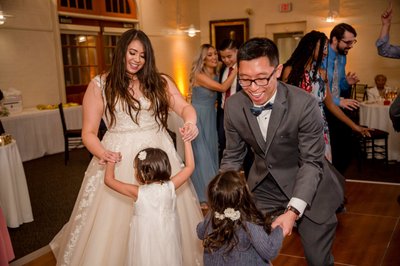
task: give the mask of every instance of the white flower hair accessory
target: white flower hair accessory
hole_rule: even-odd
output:
[[[138,158],[142,161],[146,159],[147,155],[147,152],[146,151],[143,151],[139,152]]]
[[[232,208],[227,208],[224,210],[224,214],[221,214],[217,212],[214,213],[215,217],[220,220],[224,220],[225,218],[229,218],[230,220],[235,221],[239,219],[240,219],[240,212],[238,210],[236,211]]]

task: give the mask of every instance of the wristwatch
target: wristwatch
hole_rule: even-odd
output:
[[[290,211],[294,212],[298,217],[299,219],[300,215],[300,212],[294,207],[289,205],[289,207],[288,205],[285,212]]]

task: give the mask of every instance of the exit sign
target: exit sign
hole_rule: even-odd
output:
[[[292,3],[283,3],[281,4],[280,4],[279,8],[280,12],[291,12],[292,10]]]

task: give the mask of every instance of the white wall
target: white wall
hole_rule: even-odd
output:
[[[192,38],[188,37],[184,32],[179,30],[179,28],[186,29],[191,23],[199,29],[200,15],[198,5],[199,0],[186,1],[184,0],[167,0],[163,1],[155,0],[138,0],[139,10],[140,29],[144,31],[150,38],[156,55],[156,61],[159,71],[167,74],[173,77],[182,93],[186,95],[189,89],[189,83],[188,79],[193,58],[200,45],[200,34]]]
[[[61,101],[63,96],[60,92],[64,90],[62,79],[62,67],[60,70],[60,57],[58,45],[57,23],[54,16],[55,10],[52,2],[39,0],[28,1],[16,0],[2,0],[1,5],[4,12],[14,16],[7,19],[6,23],[0,27],[0,89],[14,88],[20,90],[22,93],[24,107],[33,107],[40,103],[44,104],[57,103]]]
[[[396,87],[400,87],[400,60],[393,59],[389,59],[378,56],[375,46],[375,42],[379,34],[381,25],[380,16],[387,6],[388,0],[382,0],[367,1],[363,0],[343,0],[339,1],[339,16],[335,22],[331,24],[323,21],[328,12],[329,0],[289,0],[285,1],[279,0],[201,0],[200,2],[201,26],[202,33],[201,38],[201,42],[206,43],[210,42],[209,37],[209,20],[215,20],[241,18],[249,18],[250,30],[250,37],[262,36],[266,36],[265,24],[306,21],[307,25],[307,32],[314,29],[326,33],[328,37],[331,30],[335,24],[343,22],[350,24],[356,29],[358,42],[348,55],[347,71],[356,72],[362,83],[366,83],[370,85],[374,84],[374,76],[380,72],[388,76],[388,85]],[[400,45],[400,0],[393,0],[394,16],[392,20],[391,37],[391,42]],[[292,3],[292,12],[284,13],[279,13],[279,4],[288,2]],[[254,14],[250,16],[245,11],[249,8],[253,10]]]

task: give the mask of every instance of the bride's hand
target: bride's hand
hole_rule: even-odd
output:
[[[185,141],[190,141],[194,140],[197,136],[199,132],[197,127],[196,124],[195,124],[191,122],[185,122],[182,128],[179,129],[180,132],[182,136],[182,140]]]
[[[114,162],[112,163],[120,162],[122,158],[122,156],[120,152],[114,152],[106,150],[105,150],[102,155],[99,159],[99,164],[104,165],[108,162]]]

